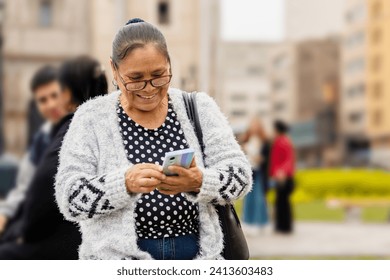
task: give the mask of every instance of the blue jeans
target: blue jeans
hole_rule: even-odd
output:
[[[154,259],[161,260],[192,260],[197,254],[199,250],[199,239],[197,234],[190,234],[182,236],[166,238],[152,239],[143,239],[139,238],[137,243],[140,249],[147,252],[151,254]]]

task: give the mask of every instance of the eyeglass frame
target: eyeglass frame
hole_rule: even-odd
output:
[[[154,78],[147,80],[143,80],[132,82],[128,82],[126,83],[119,72],[119,70],[115,64],[116,63],[113,63],[114,67],[118,73],[119,78],[120,78],[122,84],[128,92],[129,91],[139,91],[145,89],[148,83],[150,83],[152,87],[157,88],[162,87],[170,83],[172,78],[172,74],[162,76]],[[153,80],[159,79],[165,77],[169,77],[169,79],[167,83],[163,85],[157,86],[153,85]],[[128,84],[140,83],[143,82],[144,82],[144,86],[142,88],[138,89],[133,89],[129,90],[127,87]],[[164,72],[168,70],[167,68]]]

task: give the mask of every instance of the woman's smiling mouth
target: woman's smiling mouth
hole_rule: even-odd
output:
[[[143,99],[149,100],[154,98],[156,95],[157,97],[157,93],[151,96],[146,96],[138,95],[137,93],[137,96]]]

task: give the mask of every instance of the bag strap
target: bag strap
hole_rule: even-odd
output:
[[[196,93],[191,93],[183,92],[183,97],[188,117],[192,124],[195,130],[196,135],[198,139],[202,154],[202,156],[204,164],[205,164],[205,152],[204,154],[205,147],[203,139],[203,135],[200,123],[197,107],[196,97]]]
[[[206,168],[205,159],[205,152],[204,154],[205,147],[203,139],[203,135],[198,113],[196,99],[196,93],[188,93],[183,91],[182,93],[188,117],[192,124],[195,130],[195,132],[199,142],[202,154],[203,161]],[[241,227],[239,218],[232,203],[228,203],[225,207],[228,207],[233,214],[238,225]],[[214,205],[217,209],[217,211],[223,215],[225,215],[223,212],[225,206],[218,205]]]

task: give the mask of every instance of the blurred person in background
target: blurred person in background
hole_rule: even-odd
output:
[[[172,75],[171,63],[165,38],[155,26],[140,19],[131,19],[121,28],[114,38],[111,63],[114,78],[113,82],[120,90],[83,104],[77,111],[61,148],[60,163],[56,179],[56,197],[59,207],[67,220],[79,222],[83,238],[79,253],[81,259],[223,259],[223,233],[214,204],[225,204],[244,196],[251,188],[251,171],[249,163],[237,142],[227,120],[214,100],[204,92],[196,93],[197,107],[205,145],[205,155],[204,159],[193,127],[187,114],[182,91],[169,87]],[[162,166],[166,152],[185,149],[190,147],[195,150],[195,157],[188,169],[175,165],[168,168],[178,176],[165,176]]]
[[[272,138],[267,134],[266,130],[262,124],[259,131],[259,136],[261,140],[260,159],[260,169],[264,198],[267,194],[269,189],[269,177],[270,179],[269,173],[270,157],[272,142]],[[265,203],[267,202],[265,199]]]
[[[56,204],[54,194],[54,178],[57,171],[59,151],[65,134],[68,129],[74,113],[79,105],[91,98],[107,93],[107,82],[105,74],[99,62],[86,56],[82,56],[65,62],[59,69],[59,80],[61,87],[60,95],[62,108],[65,108],[67,114],[52,128],[50,136],[52,140],[45,153],[26,192],[26,197],[16,218],[11,221],[1,240],[0,247],[0,259],[78,259],[78,247],[81,242],[81,237],[77,225],[63,219]]]
[[[289,129],[288,125],[282,121],[278,120],[274,122],[275,138],[271,149],[270,166],[270,174],[276,189],[275,212],[275,231],[279,233],[290,233],[293,229],[293,215],[290,200],[290,196],[294,188],[294,182],[295,162],[294,149],[291,141],[287,135],[286,135]]]
[[[60,85],[58,81],[58,74],[55,68],[47,65],[39,69],[34,75],[31,81],[30,88],[33,94],[33,101],[38,112],[42,118],[46,121],[35,134],[29,147],[27,152],[23,157],[19,167],[18,174],[15,187],[10,192],[4,200],[0,202],[0,235],[5,231],[8,220],[15,216],[18,208],[23,201],[25,197],[26,190],[45,151],[50,142],[50,133],[52,126],[58,122],[66,113],[60,101]]]
[[[45,120],[40,113],[36,103],[34,99],[30,99],[27,110],[27,146],[29,147],[33,143],[35,136],[35,135],[41,128],[41,127],[45,122]]]
[[[267,166],[268,158],[264,158],[262,154],[266,154],[264,145],[268,145],[265,131],[261,122],[258,118],[254,117],[251,121],[248,129],[241,139],[241,142],[252,167],[253,184],[251,192],[244,198],[243,207],[243,225],[249,235],[254,235],[260,232],[258,231],[268,223],[268,214],[264,192],[265,188],[263,185],[266,180],[262,177],[267,171],[261,170]]]

